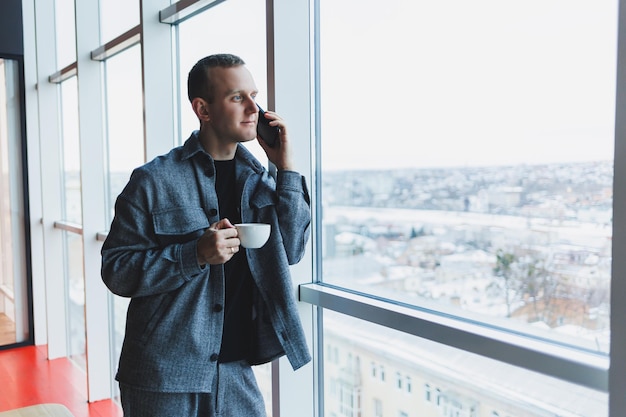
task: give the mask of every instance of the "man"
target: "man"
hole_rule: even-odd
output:
[[[117,374],[125,417],[265,416],[265,408],[250,365],[266,363],[286,354],[294,370],[310,362],[310,356],[298,314],[288,266],[302,259],[310,231],[310,201],[304,178],[293,169],[288,132],[285,122],[274,111],[265,113],[271,125],[280,128],[278,144],[270,148],[261,138],[259,143],[277,169],[276,181],[241,143],[255,139],[259,113],[255,100],[257,90],[252,76],[241,58],[226,53],[205,57],[191,69],[188,79],[188,97],[201,125],[183,145],[135,170],[116,202],[116,213],[102,251],[102,279],[112,292],[131,299],[127,314],[126,331]],[[272,232],[268,241],[261,249],[241,248],[234,224],[239,222],[270,223]]]

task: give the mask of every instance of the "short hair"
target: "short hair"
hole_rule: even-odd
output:
[[[199,97],[211,102],[213,99],[213,93],[214,87],[209,77],[209,69],[217,67],[227,68],[246,65],[242,58],[232,54],[214,54],[201,59],[193,66],[188,75],[187,88],[188,86],[188,97],[191,102],[194,98]]]

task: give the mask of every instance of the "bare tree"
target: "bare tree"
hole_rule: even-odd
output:
[[[505,299],[507,310],[507,317],[511,317],[511,305],[510,294],[513,277],[513,265],[517,259],[513,253],[508,253],[501,249],[496,252],[496,265],[494,268],[494,272],[495,276],[502,278],[504,282]]]

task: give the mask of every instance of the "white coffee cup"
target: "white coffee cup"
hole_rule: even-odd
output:
[[[235,225],[242,247],[253,249],[262,247],[267,241],[270,235],[271,227],[269,224],[257,223],[240,223]]]

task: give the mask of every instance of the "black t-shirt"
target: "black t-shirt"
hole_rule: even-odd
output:
[[[224,308],[225,318],[221,349],[219,357],[219,362],[230,362],[248,358],[251,346],[252,319],[253,282],[244,248],[240,249],[224,266],[225,274],[225,304]],[[237,188],[235,169],[235,159],[226,161],[215,161],[216,175],[216,185],[220,214],[220,218],[228,218],[232,224],[241,222],[240,207],[240,194]]]

